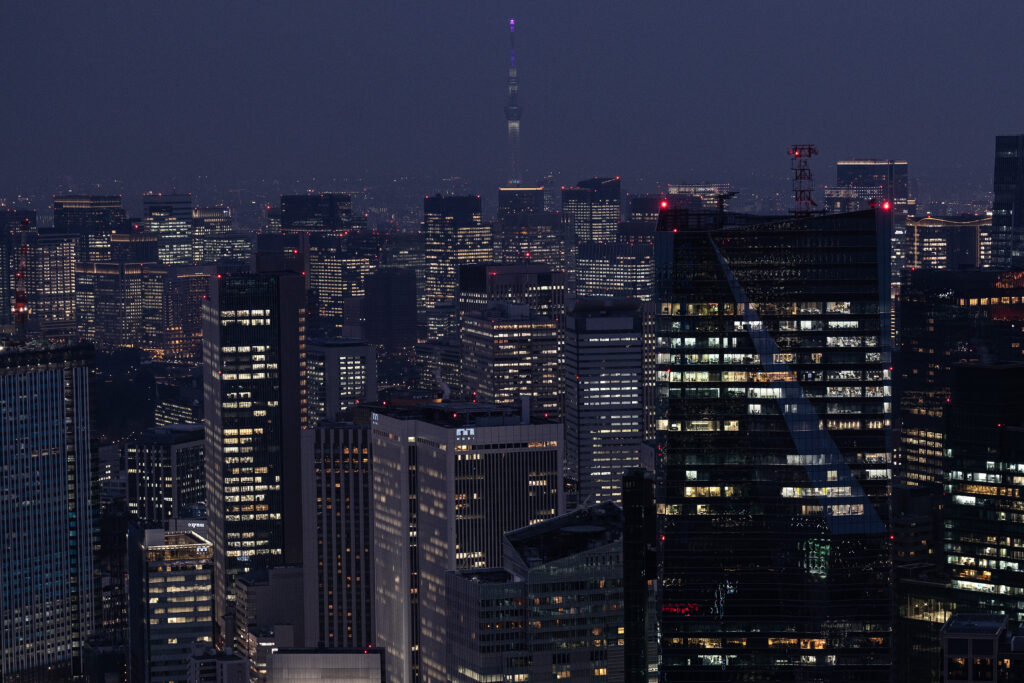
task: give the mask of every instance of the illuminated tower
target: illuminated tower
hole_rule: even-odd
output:
[[[519,134],[521,111],[518,105],[518,80],[514,49],[514,40],[515,20],[510,18],[510,59],[507,83],[508,93],[505,114],[507,122],[508,140],[508,177],[510,185],[519,185],[521,181],[519,162]]]

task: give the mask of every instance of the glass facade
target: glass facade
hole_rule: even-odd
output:
[[[204,308],[203,360],[206,439],[206,491],[210,533],[214,549],[214,585],[222,638],[230,638],[228,619],[235,575],[254,569],[301,561],[301,504],[299,466],[299,437],[305,411],[305,340],[302,276],[290,273],[241,273],[214,276]]]
[[[662,538],[662,681],[778,680],[889,681],[892,617],[888,499],[892,469],[888,275],[889,234],[875,211],[761,223],[751,218],[663,212],[657,237],[658,312],[656,342]]]

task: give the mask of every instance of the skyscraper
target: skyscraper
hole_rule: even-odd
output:
[[[890,433],[889,234],[876,211],[764,222],[749,217],[663,212],[657,237],[657,384],[659,399],[660,483],[666,495],[659,505],[663,538],[662,681],[778,680],[889,681],[892,615],[888,516],[891,473]]]
[[[312,632],[307,632],[307,640],[322,648],[365,648],[375,641],[373,626],[374,583],[373,579],[372,462],[370,431],[367,425],[332,422],[324,422],[302,433],[303,472],[306,478],[303,498],[308,506],[304,516],[304,558],[303,563],[306,619]]]
[[[280,206],[280,229],[285,232],[340,233],[352,227],[352,202],[350,194],[331,192],[297,195],[282,195]]]
[[[119,196],[61,195],[55,195],[53,199],[53,227],[55,233],[76,235],[78,242],[78,251],[82,261],[105,261],[110,259],[109,252],[110,238],[113,233],[128,230],[128,221]]]
[[[1024,486],[1019,476],[1024,448],[1024,402],[1020,397],[1020,387],[1024,379],[1024,363],[1011,364],[961,364],[954,369],[951,399],[946,410],[948,426],[944,478],[947,502],[944,518],[944,552],[949,581],[958,609],[965,612],[993,612],[1007,615],[1014,623],[1024,622],[1024,572],[1016,558],[1017,549],[1024,545],[1024,523],[1017,513]]]
[[[521,183],[520,155],[520,144],[519,139],[521,112],[518,102],[518,74],[515,56],[515,18],[509,20],[510,50],[510,58],[507,82],[507,96],[505,110],[505,115],[507,124],[508,148],[508,171],[507,175],[509,184],[515,187]]]
[[[825,189],[825,201],[833,211],[842,212],[864,210],[877,206],[888,211],[884,215],[890,218],[890,283],[893,301],[899,294],[900,274],[906,263],[908,246],[906,236],[908,216],[913,213],[913,201],[909,195],[908,163],[903,161],[864,159],[838,160],[836,167],[836,187]]]
[[[622,511],[613,503],[587,507],[505,534],[503,565],[479,569],[464,569],[448,573],[446,587],[448,680],[463,683],[479,681],[623,681],[625,666],[624,553],[629,540],[624,528]],[[654,651],[656,643],[652,636],[646,644]]]
[[[621,476],[626,470],[639,466],[644,424],[643,371],[643,314],[639,302],[628,300],[587,300],[578,303],[566,318],[565,407],[566,477],[577,487],[579,505],[593,505],[607,501],[621,501]]]
[[[193,532],[167,532],[162,529],[131,528],[128,545],[129,621],[129,680],[133,683],[169,683],[186,680],[194,645],[211,642],[213,632],[212,549],[209,541]]]
[[[69,341],[75,335],[76,319],[75,299],[76,291],[76,265],[79,260],[80,241],[77,235],[52,233],[28,234],[25,280],[26,284],[30,326],[44,338],[56,341]]]
[[[209,298],[204,301],[203,348],[207,506],[214,553],[214,589],[220,638],[232,642],[233,585],[235,576],[248,570],[301,561],[300,431],[305,415],[305,389],[302,377],[305,371],[304,285],[301,276],[292,272],[254,272],[219,274],[211,279]]]
[[[308,424],[314,425],[323,420],[336,420],[339,414],[361,403],[377,401],[377,389],[376,353],[372,345],[357,339],[329,338],[311,339],[307,345],[306,374],[306,385],[308,409]]]
[[[491,226],[483,224],[481,218],[481,201],[479,196],[436,196],[424,198],[425,283],[423,301],[428,339],[437,339],[457,333],[456,296],[459,266],[464,264],[483,263],[491,260],[492,239]]]
[[[991,267],[992,251],[992,218],[988,216],[973,216],[939,217],[928,216],[918,219],[908,218],[907,223],[905,269],[916,269],[966,270]]]
[[[193,263],[211,263],[217,260],[213,258],[217,250],[217,241],[232,232],[232,213],[230,208],[225,206],[209,206],[207,207],[193,207],[192,211],[193,225]]]
[[[193,263],[193,211],[191,194],[173,194],[149,193],[143,196],[145,230],[156,235],[158,240],[158,257],[161,262],[168,265],[185,265]]]
[[[996,136],[993,190],[993,211],[992,226],[993,254],[992,267],[997,269],[1024,268],[1024,135]]]
[[[449,570],[500,565],[504,532],[553,517],[563,510],[561,483],[561,426],[554,423],[528,423],[517,409],[462,403],[441,403],[406,409],[388,407],[371,415],[374,505],[375,645],[385,650],[389,682],[446,681],[446,627],[445,576]]]
[[[332,336],[341,334],[345,317],[345,303],[347,299],[365,295],[365,279],[377,268],[378,256],[351,236],[327,233],[309,235],[309,285],[315,301],[316,326],[322,333]]]
[[[605,243],[591,242],[579,245],[576,266],[576,296],[580,298],[594,297],[633,298],[643,301],[651,301],[653,296],[654,264],[654,252],[652,244],[629,244],[617,241]]]
[[[55,232],[76,234],[81,236],[115,232],[123,230],[127,221],[126,214],[123,208],[121,196],[55,195],[53,199],[53,227]]]
[[[3,624],[0,642],[0,678],[6,680],[59,681],[72,679],[73,664],[93,626],[93,542],[94,515],[91,497],[90,404],[89,379],[92,350],[85,345],[63,346],[30,345],[25,347],[9,346],[0,351],[0,441],[4,460],[0,475],[0,566],[3,576],[0,592],[0,620]]]
[[[954,367],[960,363],[1024,362],[1024,334],[1019,323],[1024,314],[1024,272],[973,271],[953,272],[920,269],[905,272],[899,305],[901,325],[901,343],[896,365],[896,398],[901,426],[896,451],[897,481],[912,486],[941,485],[948,428],[944,412],[950,397]]]
[[[556,320],[539,314],[526,304],[495,302],[483,310],[470,312],[463,318],[461,342],[463,390],[472,400],[501,405],[514,405],[526,397],[531,411],[535,416],[557,418],[561,411],[562,378],[559,372],[559,326]]]
[[[150,428],[124,445],[125,468],[127,475],[127,500],[129,512],[144,528],[159,527],[167,528],[169,521],[176,518],[192,516],[205,503],[204,427],[200,424],[180,424]]]
[[[582,242],[615,240],[621,209],[621,184],[619,178],[602,178],[597,177],[579,181],[576,187],[562,189],[562,212],[570,222],[577,241]]]

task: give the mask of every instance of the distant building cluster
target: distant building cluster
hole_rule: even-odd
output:
[[[324,190],[284,196],[264,208],[260,225],[241,225],[227,205],[199,206],[185,193],[146,193],[140,217],[129,216],[121,196],[55,194],[49,215],[4,206],[0,215],[0,680],[252,683],[321,680],[385,683],[547,681],[1024,681],[1024,135],[996,137],[992,208],[977,215],[931,215],[916,204],[906,160],[842,159],[817,209],[768,216],[730,210],[732,184],[669,184],[656,193],[623,194],[622,178],[603,175],[556,188],[551,178],[523,184],[517,68],[513,53],[507,81],[508,177],[491,212],[480,194],[439,192],[423,195],[419,231],[406,231],[354,208],[354,193]]]

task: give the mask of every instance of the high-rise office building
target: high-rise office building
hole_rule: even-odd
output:
[[[901,272],[907,262],[907,218],[914,212],[914,201],[909,195],[908,163],[904,161],[860,159],[838,161],[836,167],[836,183],[834,188],[824,188],[825,202],[829,209],[836,212],[845,212],[869,209],[874,206],[885,209],[890,220],[890,283],[893,301],[898,296]]]
[[[372,462],[369,426],[347,423],[324,422],[303,432],[302,443],[303,472],[306,478],[303,498],[308,506],[304,516],[304,575],[305,607],[308,626],[307,640],[323,648],[367,648],[375,641],[373,626],[374,583],[373,579]]]
[[[413,267],[394,267],[388,266],[378,270],[366,278],[364,306],[365,310],[364,335],[369,342],[389,350],[402,348],[411,349],[417,342],[417,273]]]
[[[614,240],[620,218],[621,188],[620,178],[594,178],[579,181],[576,187],[562,189],[562,212],[570,226],[569,234],[575,236],[575,242],[601,242]]]
[[[149,193],[143,196],[145,230],[158,238],[158,257],[161,262],[168,265],[185,265],[193,263],[193,211],[191,194],[175,194]]]
[[[53,227],[55,232],[81,235],[108,234],[124,230],[127,220],[126,214],[123,208],[121,196],[55,195],[53,199]]]
[[[472,311],[463,318],[461,342],[462,356],[462,389],[470,400],[499,405],[514,405],[527,398],[531,414],[540,417],[558,418],[561,410],[562,378],[560,374],[558,322],[533,310],[526,304],[496,302],[483,310]]]
[[[652,301],[654,273],[654,250],[651,244],[626,244],[618,241],[605,243],[592,242],[579,245],[576,266],[576,296],[581,299],[591,297],[633,298],[644,301]]]
[[[992,246],[993,250],[992,267],[1001,270],[1012,268],[1024,268],[1024,135],[996,136],[993,187]]]
[[[143,322],[143,304],[146,281],[146,263],[83,262],[76,265],[76,278],[75,297],[77,313],[77,328],[80,338],[93,344],[99,349],[107,351],[119,348],[143,347],[146,343],[142,336]]]
[[[147,349],[157,358],[196,365],[202,360],[203,306],[208,295],[215,269],[213,265],[200,266],[180,266],[164,267],[162,271],[151,267],[145,295],[145,309],[154,313],[143,316],[145,320],[158,320],[158,328],[146,331],[144,337],[153,345]]]
[[[124,444],[124,465],[127,476],[127,501],[129,513],[145,527],[165,527],[171,519],[194,516],[196,508],[201,508],[205,501],[204,427],[200,424],[178,424],[152,428]]]
[[[219,249],[213,244],[216,240],[230,234],[233,228],[233,222],[231,208],[224,206],[213,206],[209,207],[192,207],[193,233],[193,263],[200,264],[217,262],[214,257]]]
[[[345,316],[345,299],[365,296],[365,280],[377,267],[378,255],[371,250],[367,249],[351,236],[330,233],[310,235],[309,240],[309,285],[315,300],[316,327],[327,335],[341,335]]]
[[[657,235],[657,358],[659,477],[663,567],[661,617],[663,681],[774,680],[889,681],[891,664],[892,610],[888,511],[891,476],[890,429],[889,237],[885,218],[874,211],[767,222],[741,216],[663,212]]]
[[[992,251],[992,219],[988,216],[969,216],[939,217],[928,216],[918,219],[908,218],[906,238],[906,268],[913,269],[967,270],[991,267]]]
[[[458,304],[460,316],[463,317],[472,311],[482,310],[494,302],[525,304],[541,315],[557,322],[561,328],[565,313],[565,274],[545,264],[535,263],[501,264],[486,263],[459,266]]]
[[[525,224],[527,217],[544,213],[544,187],[529,187],[513,186],[515,187],[499,187],[497,216],[498,222],[503,225]]]
[[[57,195],[53,196],[53,232],[60,234],[72,234],[78,238],[78,251],[82,261],[110,261],[109,251],[111,234],[128,230],[128,220],[122,205],[122,198],[118,196]]]
[[[899,305],[901,325],[901,345],[897,356],[895,390],[900,426],[896,448],[896,476],[899,483],[914,486],[941,485],[947,428],[944,412],[950,397],[953,368],[961,362],[1024,362],[1024,334],[1019,323],[1024,314],[1024,273],[988,270],[954,272],[920,269],[905,272]]]
[[[90,262],[112,262],[155,263],[159,261],[158,252],[159,245],[157,236],[140,230],[132,230],[125,232],[113,233],[110,237],[110,255],[108,260]]]
[[[517,409],[461,403],[438,403],[410,409],[388,408],[371,414],[373,465],[373,524],[375,645],[386,651],[388,681],[393,683],[446,680],[446,639],[445,574],[450,570],[501,565],[503,533],[556,516],[563,510],[561,424],[528,422]]]
[[[464,682],[495,680],[542,680],[623,681],[625,674],[626,627],[624,559],[626,537],[622,512],[613,502],[581,509],[505,534],[504,566],[449,571],[446,584],[448,680]],[[654,629],[645,634],[644,644],[652,651],[657,649]],[[640,667],[649,668],[646,659]]]
[[[948,426],[944,478],[947,501],[944,517],[944,552],[949,581],[958,610],[968,612],[993,612],[1007,615],[1015,624],[1024,621],[1024,572],[1016,558],[1024,539],[1024,523],[1018,511],[1024,486],[1020,473],[1024,456],[1024,402],[1019,395],[1024,376],[1024,363],[1011,364],[960,364],[954,369],[951,396],[946,412]]]
[[[729,183],[692,183],[688,184],[668,184],[667,208],[689,209],[695,211],[721,212],[727,208],[728,200],[736,194]]]
[[[3,575],[0,591],[0,619],[3,625],[0,646],[0,678],[5,680],[58,681],[73,678],[73,661],[79,657],[86,637],[92,632],[94,616],[93,555],[94,516],[92,498],[89,377],[93,351],[85,345],[63,346],[8,346],[0,351],[0,441],[3,445],[3,466],[0,470],[0,566]]]
[[[29,311],[29,326],[44,338],[56,341],[70,341],[75,335],[76,320],[75,299],[75,271],[79,256],[79,241],[77,235],[46,232],[27,236],[26,273],[25,277]]]
[[[130,527],[128,547],[129,639],[129,680],[133,683],[173,683],[187,680],[193,649],[197,643],[210,643],[213,635],[212,548],[208,540],[193,532],[168,532],[163,529],[146,529]]]
[[[331,192],[309,193],[301,195],[285,195],[281,196],[279,217],[281,230],[287,232],[298,232],[321,233],[326,232],[339,233],[352,227],[352,202],[350,194]]]
[[[249,680],[256,683],[269,683],[268,666],[271,653],[277,649],[304,647],[308,645],[306,634],[306,608],[304,590],[305,575],[303,567],[296,564],[254,570],[237,576],[235,583],[235,628],[234,647],[239,654],[246,659],[249,671]]]
[[[377,377],[375,348],[371,345],[358,339],[330,338],[316,338],[309,341],[306,347],[306,383],[308,424],[314,425],[323,420],[336,420],[338,415],[360,403],[377,401]]]
[[[207,511],[214,550],[214,590],[220,638],[229,643],[232,637],[231,608],[235,575],[254,569],[301,561],[300,431],[305,417],[305,367],[304,288],[301,276],[293,272],[253,272],[214,275],[203,311],[203,353]]]
[[[644,423],[643,360],[643,313],[640,303],[632,300],[588,300],[579,302],[566,319],[565,401],[566,477],[577,492],[579,505],[588,505],[621,500],[621,479],[624,471],[639,466]]]
[[[624,622],[623,626],[624,666],[624,683],[653,683],[657,680],[658,634],[658,533],[655,472],[642,468],[635,468],[624,472],[622,486],[623,546],[622,573]]]
[[[436,196],[424,198],[425,277],[423,303],[428,339],[437,339],[457,333],[456,297],[459,267],[464,264],[483,263],[491,261],[492,239],[491,227],[481,222],[481,201],[479,196]]]

